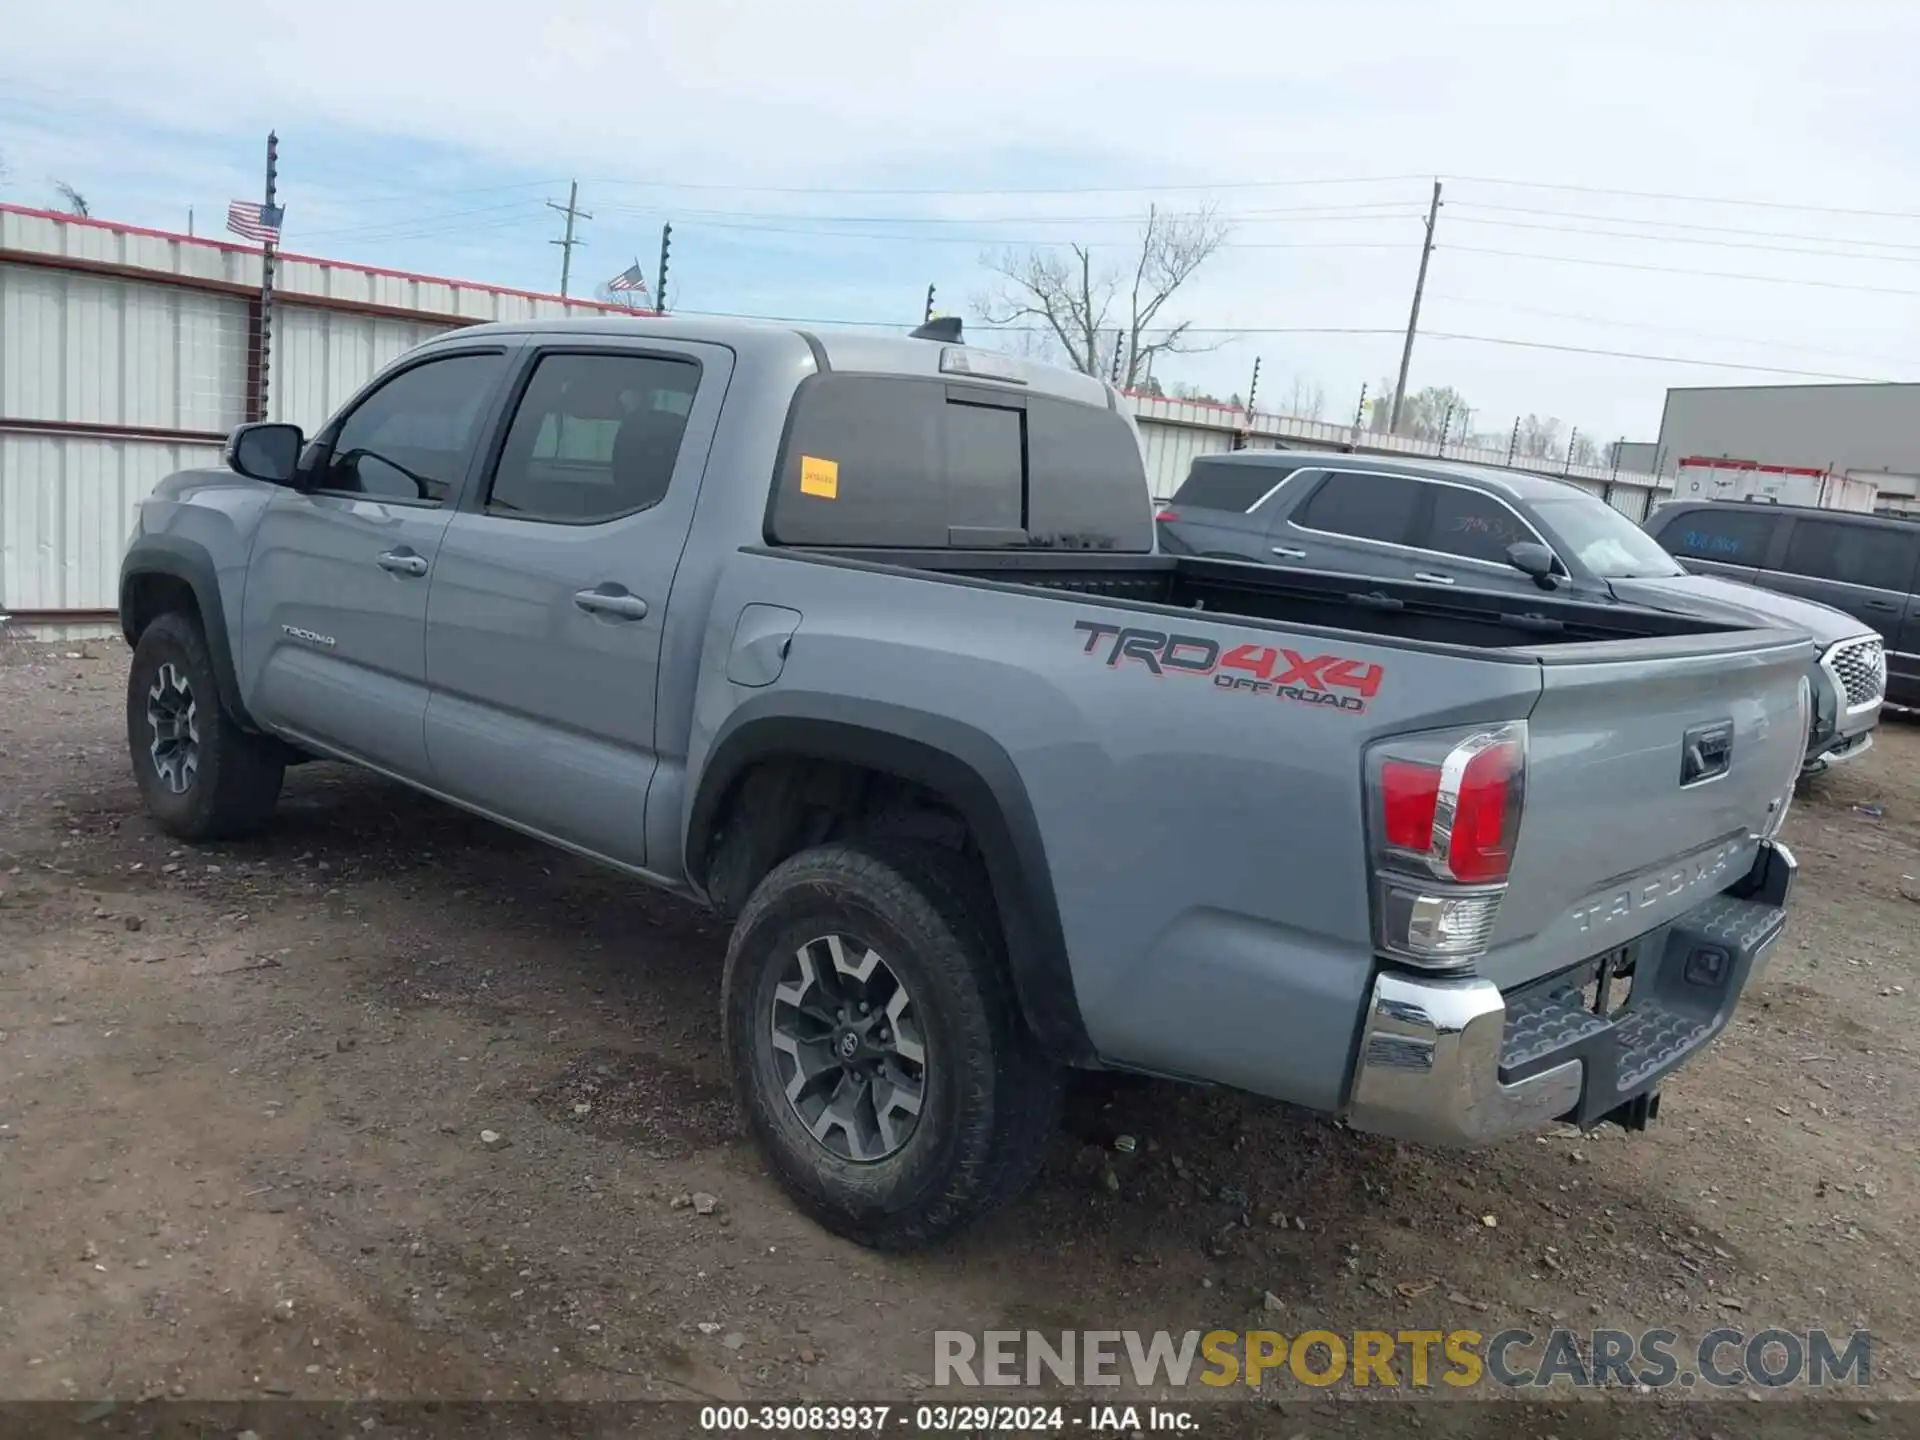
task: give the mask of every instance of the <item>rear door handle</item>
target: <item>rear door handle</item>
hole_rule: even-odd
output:
[[[406,549],[381,553],[377,562],[382,568],[396,575],[419,577],[427,575],[430,563],[423,557]]]
[[[1270,549],[1272,554],[1279,557],[1289,559],[1306,559],[1306,551],[1296,548],[1281,546],[1275,546]]]
[[[603,587],[575,592],[574,603],[588,613],[623,620],[641,620],[649,613],[648,605],[642,598],[622,590]]]
[[[1891,612],[1897,611],[1900,607],[1892,602],[1875,599],[1871,599],[1864,602],[1864,607],[1870,609],[1878,611]]]
[[[1435,572],[1414,572],[1414,578],[1422,582],[1445,585],[1451,585],[1455,583],[1454,577]]]

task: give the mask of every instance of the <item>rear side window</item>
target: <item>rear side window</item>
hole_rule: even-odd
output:
[[[1028,546],[1142,552],[1152,549],[1153,521],[1142,456],[1127,421],[1110,410],[1047,397],[910,377],[828,374],[805,380],[796,395],[769,509],[766,537],[775,544],[903,548]]]
[[[1752,510],[1715,507],[1704,507],[1682,511],[1667,519],[1655,536],[1670,555],[1754,567],[1764,564],[1779,516]]]
[[[1187,478],[1171,500],[1174,505],[1246,513],[1277,485],[1294,472],[1296,467],[1230,463],[1202,458],[1194,461]]]
[[[1507,548],[1516,543],[1541,543],[1538,535],[1508,507],[1488,494],[1451,485],[1429,484],[1431,515],[1416,543],[1433,551],[1486,562],[1505,563]]]
[[[693,361],[647,355],[553,354],[540,358],[518,406],[487,497],[487,511],[510,518],[580,524],[599,523],[652,507],[665,497],[679,453],[691,399],[698,387],[701,370]]]
[[[1916,558],[1916,535],[1887,527],[1847,523],[1843,521],[1798,518],[1790,535],[1782,570],[1804,576],[1905,593],[1911,588]]]
[[[1397,544],[1410,544],[1422,488],[1417,482],[1402,477],[1354,472],[1336,472],[1323,481],[1293,518],[1293,523],[1305,528],[1338,535]]]

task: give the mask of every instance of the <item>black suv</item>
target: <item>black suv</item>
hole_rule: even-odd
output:
[[[1886,701],[1893,705],[1920,708],[1920,578],[1920,524],[1913,520],[1751,501],[1673,501],[1657,507],[1644,524],[1647,531],[1691,570],[1710,572],[1780,592],[1815,600],[1847,612],[1876,629],[1883,638],[1886,662]]]

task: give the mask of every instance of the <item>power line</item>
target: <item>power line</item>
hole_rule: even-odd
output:
[[[770,185],[717,182],[688,182],[595,178],[588,183],[620,188],[712,191],[741,193],[897,196],[968,196],[1137,194],[1364,185],[1430,181],[1430,175],[1403,175],[1330,177],[1309,179],[1277,179],[1137,185],[957,187],[853,187]]]
[[[1666,228],[1771,239],[1821,241],[1880,248],[1920,251],[1920,243],[1885,241],[1856,236],[1826,236],[1796,231],[1761,230],[1744,227],[1711,225],[1647,217],[1599,214],[1534,207],[1493,205],[1481,202],[1454,202],[1449,208],[1614,223],[1626,223],[1657,228]]]
[[[1514,338],[1422,329],[1420,335],[1434,339],[1709,368],[1871,383],[1887,383],[1884,376],[1874,377],[1643,352],[1532,341]],[[1352,327],[1295,326],[1275,327],[1212,327],[1188,326],[1184,334],[1235,337],[1300,334],[1315,335],[1401,336],[1405,332],[1398,326]],[[770,323],[879,329],[904,333],[912,328],[911,322],[763,314],[717,311],[685,311],[680,314],[710,318],[746,319]],[[1053,333],[1047,326],[977,324],[971,328],[992,333]],[[1153,327],[1142,335],[1162,333],[1173,327]]]
[[[1464,183],[1527,189],[1541,189],[1583,194],[1606,195],[1680,203],[1703,204],[1902,220],[1920,220],[1920,212],[1890,211],[1805,204],[1800,203],[1611,188],[1558,182],[1526,181],[1489,177],[1454,175],[1445,178]]]
[[[1596,230],[1578,226],[1562,226],[1465,215],[1456,217],[1458,223],[1501,228],[1571,234],[1587,237],[1637,240],[1661,244],[1677,244],[1809,255],[1831,258],[1873,261],[1887,263],[1920,263],[1920,255],[1874,255],[1848,251],[1720,239],[1689,235],[1648,235],[1615,230]]]
[[[1772,349],[1867,360],[1897,366],[1920,366],[1920,358],[1890,356],[1877,353],[1798,344],[1767,337],[1701,331],[1536,307],[1443,294],[1429,294],[1432,301],[1609,327],[1638,330],[1650,333],[1768,347]]]
[[[1885,376],[1861,376],[1734,362],[1716,361],[1677,356],[1626,351],[1457,333],[1429,331],[1423,333],[1434,339],[1487,344],[1520,348],[1722,369],[1866,383],[1888,383]]]
[[[1811,287],[1868,293],[1920,297],[1920,290],[1861,285],[1793,277],[1758,275],[1740,272],[1725,272],[1591,258],[1544,254],[1473,246],[1450,245],[1445,247],[1450,251],[1649,272]]]

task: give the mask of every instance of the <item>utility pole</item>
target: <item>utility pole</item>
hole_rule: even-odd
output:
[[[666,292],[670,245],[672,231],[671,222],[663,223],[659,261],[656,278],[656,292],[655,299],[656,313],[663,315],[667,312]]]
[[[1425,222],[1425,235],[1395,392],[1391,402],[1388,429],[1390,433],[1397,433],[1397,426],[1406,389],[1410,364],[1430,257],[1433,250],[1438,210],[1441,204],[1442,185],[1437,179],[1434,183],[1429,213]]]
[[[563,214],[566,220],[563,238],[548,242],[562,248],[563,256],[559,296],[566,298],[569,293],[572,249],[585,241],[576,237],[575,230],[576,220],[594,218],[591,214],[577,209],[578,185],[576,180],[570,182],[568,202],[563,206],[551,200],[544,202],[547,207]]]
[[[252,418],[263,421],[268,413],[276,249],[276,242],[270,239],[263,242],[259,337],[258,383],[255,394],[257,414]],[[277,134],[271,131],[268,137],[262,222],[274,234],[283,218],[276,203],[277,181]]]

